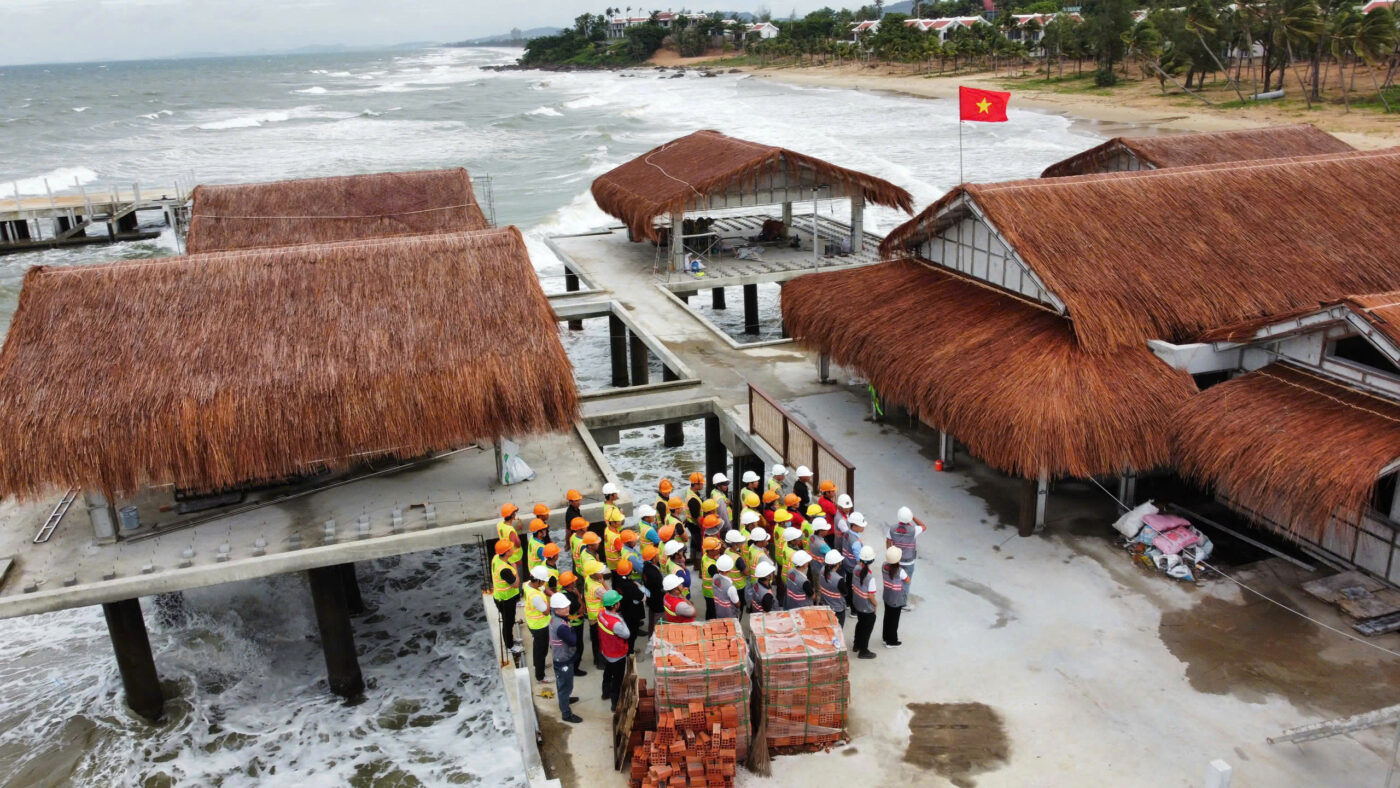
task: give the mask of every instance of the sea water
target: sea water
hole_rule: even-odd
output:
[[[647,69],[606,73],[499,72],[482,67],[511,63],[519,51],[495,49],[430,49],[410,51],[0,68],[0,199],[64,191],[247,181],[456,166],[490,178],[497,222],[521,227],[546,290],[562,291],[562,268],[542,242],[550,234],[582,231],[611,222],[590,199],[589,183],[607,170],[676,136],[708,128],[809,153],[901,184],[922,207],[958,182],[957,104],[865,91],[796,87],[735,73],[708,77]],[[308,593],[300,576],[284,576],[187,592],[185,618],[165,623],[146,608],[155,660],[170,697],[165,724],[150,727],[127,712],[99,608],[0,621],[0,784],[211,785],[505,785],[519,780],[520,762],[478,596],[480,569],[463,549],[446,549],[363,563],[359,572],[370,614],[355,625],[368,692],[360,704],[346,703],[329,694]],[[1034,176],[1046,165],[1100,141],[1066,118],[1014,110],[1007,124],[968,124],[963,131],[966,180],[985,181]],[[662,449],[660,428],[627,431],[607,455],[632,495],[647,501],[662,474],[676,479],[703,466],[703,441],[697,421],[680,449]],[[24,271],[35,265],[71,265],[179,253],[179,241],[168,232],[150,241],[0,256],[0,328],[9,326]],[[605,385],[607,343],[595,330],[565,337],[581,380]],[[884,234],[904,217],[876,207],[865,214],[868,228]],[[844,205],[822,203],[822,214],[843,219]],[[62,527],[84,527],[74,514]]]

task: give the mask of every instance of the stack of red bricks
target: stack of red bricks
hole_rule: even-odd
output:
[[[844,740],[850,694],[848,654],[842,630],[832,610],[824,607],[806,607],[800,609],[753,615],[750,620],[769,749],[775,753],[814,751]]]
[[[663,711],[659,713],[656,731],[643,733],[643,743],[634,750],[630,771],[630,788],[677,788],[684,785],[699,788],[732,788],[738,761],[736,742],[737,721],[732,716],[732,707],[727,706],[722,709],[706,709],[700,701],[694,701],[683,712]]]
[[[737,626],[735,619],[717,619],[701,623],[669,624],[659,627],[654,642],[657,717],[669,710],[678,723],[698,731],[701,725],[712,727],[717,721],[722,731],[733,732],[738,761],[742,761],[747,757],[750,735],[750,688],[748,672],[748,647]]]

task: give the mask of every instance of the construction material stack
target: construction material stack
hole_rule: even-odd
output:
[[[658,715],[656,730],[643,733],[643,743],[634,752],[629,773],[631,788],[678,788],[682,786],[697,788],[732,788],[738,761],[736,745],[738,725],[732,705],[707,709],[699,700],[691,702],[684,711],[661,711]]]
[[[750,739],[750,697],[748,648],[734,619],[717,619],[701,623],[667,623],[659,626],[653,642],[658,730],[661,715],[669,709],[676,719],[685,719],[692,725],[708,724],[711,711],[723,729],[733,730],[737,757],[740,763],[746,758]]]
[[[760,689],[768,746],[774,754],[816,751],[846,739],[845,729],[850,693],[848,656],[842,629],[832,611],[824,607],[807,607],[794,610],[757,614],[750,618],[756,664],[756,679]]]

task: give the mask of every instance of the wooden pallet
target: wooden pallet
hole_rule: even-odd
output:
[[[1400,612],[1398,612],[1357,623],[1353,625],[1356,630],[1364,635],[1371,636],[1400,631]]]

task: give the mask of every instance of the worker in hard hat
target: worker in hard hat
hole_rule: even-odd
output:
[[[842,556],[838,551],[833,550],[827,553],[818,572],[816,585],[824,604],[834,612],[840,625],[844,627],[847,609],[846,598],[848,594],[849,581],[841,571]]]
[[[807,538],[806,550],[812,555],[815,561],[822,562],[829,553],[836,552],[839,560],[840,555],[839,551],[834,551],[829,542],[830,527],[825,518],[818,516],[809,522],[811,532]]]
[[[604,523],[620,523],[625,519],[617,503],[620,496],[620,491],[614,483],[608,482],[603,485],[602,490],[604,501]]]
[[[617,570],[617,565],[614,566],[614,582],[619,575],[628,574],[634,582],[640,582],[642,559],[638,533],[630,528],[621,531],[619,538],[620,543],[618,564],[626,560],[632,568],[632,573],[623,573]]]
[[[511,543],[512,549],[504,558],[516,571],[518,577],[522,571],[521,566],[524,557],[524,553],[519,532],[517,531],[516,518],[519,509],[512,503],[507,503],[502,505],[500,510],[501,518],[497,525],[498,531],[498,539],[505,540]]]
[[[542,542],[547,543],[553,541],[548,526],[550,514],[550,507],[542,502],[541,502],[535,504],[532,511],[535,519],[540,519],[546,525],[542,535]]]
[[[715,618],[716,609],[713,599],[713,575],[712,568],[723,552],[723,544],[719,538],[708,536],[702,542],[701,570],[702,594],[705,600],[706,620],[711,620]]]
[[[860,555],[865,545],[863,535],[866,525],[866,520],[860,512],[852,512],[847,520],[847,530],[842,550],[843,554],[843,568],[849,577],[854,573]],[[853,599],[847,599],[849,604]],[[855,587],[852,583],[852,592]]]
[[[805,522],[804,533],[810,538],[814,530],[812,524],[816,518],[820,518],[825,519],[825,515],[819,504],[815,503],[808,504],[804,512],[805,518]]]
[[[629,559],[624,558],[619,563],[617,569],[612,576],[613,589],[622,595],[620,612],[627,624],[630,634],[628,640],[629,649],[634,649],[635,641],[638,636],[644,636],[648,634],[643,628],[647,618],[646,595],[642,587],[632,576],[635,572],[639,573],[639,569],[633,567]]]
[[[585,566],[592,562],[597,562],[606,565],[601,538],[595,533],[591,531],[585,531],[581,540],[583,547],[581,554],[581,563]]]
[[[558,580],[559,588],[558,593],[564,594],[569,601],[568,622],[575,636],[576,644],[573,666],[575,677],[586,676],[587,672],[581,669],[585,638],[585,624],[587,620],[586,604],[583,598],[578,577],[574,572],[566,570],[561,573]]]
[[[787,571],[792,565],[791,559],[794,552],[802,547],[802,530],[788,526],[783,523],[775,524],[775,534],[774,555],[778,568],[779,579],[785,581]]]
[[[550,543],[543,546],[541,552],[543,563],[539,564],[549,573],[550,578],[547,582],[547,589],[551,595],[558,590],[558,579],[560,572],[558,565],[561,550],[557,544]]]
[[[569,544],[572,560],[571,569],[577,573],[583,568],[584,537],[587,532],[588,523],[582,516],[577,516],[570,519],[569,524],[570,531]]]
[[[755,472],[751,470],[746,470],[740,479],[744,489],[753,491],[756,495],[762,492],[760,488],[762,483],[761,477]]]
[[[813,496],[812,483],[813,475],[811,470],[806,466],[799,466],[794,473],[796,479],[792,488],[792,493],[798,497],[800,510],[804,510],[811,504]]]
[[[907,575],[912,579],[917,552],[916,539],[926,530],[926,526],[914,515],[909,507],[903,506],[898,509],[896,516],[896,524],[888,529],[886,543],[887,547],[898,547],[901,551],[902,557],[900,562]]]
[[[785,574],[783,587],[784,591],[783,609],[788,610],[809,606],[812,600],[813,589],[808,570],[808,566],[811,560],[811,555],[804,550],[798,549],[792,553],[790,560],[791,565]]]
[[[854,512],[854,508],[853,501],[850,495],[843,493],[836,497],[836,515],[830,521],[835,529],[839,532],[845,532],[849,522],[849,518]]]
[[[774,562],[769,551],[769,535],[763,527],[759,526],[750,531],[746,555],[749,577],[752,584],[758,565],[763,562]]]
[[[720,504],[713,498],[706,498],[701,503],[701,517],[694,525],[688,526],[692,548],[698,555],[700,543],[706,535],[718,535],[721,528],[728,528],[728,521],[719,515]]]
[[[665,575],[661,566],[661,552],[656,546],[647,545],[642,548],[641,555],[643,563],[641,571],[642,581],[642,586],[647,596],[647,631],[654,631],[656,621],[663,611],[663,598],[665,593],[662,584]]]
[[[782,500],[782,508],[790,513],[791,517],[791,525],[799,528],[803,530],[804,536],[809,533],[806,523],[806,518],[801,510],[801,501],[795,493],[787,493]]]
[[[649,528],[655,528],[661,524],[658,514],[658,510],[652,506],[647,504],[639,504],[634,513],[638,520],[638,526],[643,532]]]
[[[642,539],[643,549],[648,545],[654,546],[662,553],[659,557],[664,559],[664,554],[663,550],[665,543],[675,538],[676,534],[676,528],[672,525],[664,525],[659,528],[652,529],[648,532],[643,534]]]
[[[716,502],[716,509],[715,514],[720,517],[722,521],[729,522],[733,521],[730,505],[730,481],[724,473],[715,473],[711,480],[711,487],[708,499]]]
[[[731,575],[735,568],[733,557],[727,553],[719,556],[710,566],[708,570],[712,581],[715,618],[738,618],[740,597]]]
[[[684,497],[687,515],[686,523],[689,528],[700,522],[704,514],[702,507],[704,500],[705,475],[701,472],[692,472],[688,477],[689,487]]]
[[[604,608],[603,599],[608,590],[606,583],[607,567],[600,561],[595,560],[585,565],[585,600],[587,615],[590,625],[590,639],[595,668],[604,669],[605,665],[600,649],[600,632],[599,615]]]
[[[665,522],[678,529],[684,529],[687,521],[688,515],[685,502],[678,496],[672,496],[667,502],[667,516]]]
[[[572,535],[573,529],[573,523],[576,518],[584,518],[581,510],[582,498],[581,493],[575,489],[571,489],[566,492],[566,506],[564,518],[564,522],[568,524]],[[585,519],[585,528],[587,527]]]
[[[550,621],[549,593],[545,587],[550,575],[543,565],[537,565],[531,571],[529,582],[523,587],[525,617],[531,640],[534,676],[537,683],[549,683],[550,679],[545,675],[545,661],[548,650],[549,635],[547,631]]]
[[[529,522],[529,535],[527,539],[525,555],[528,569],[532,570],[543,562],[543,548],[547,540],[547,525],[545,521],[537,517]],[[541,538],[541,534],[546,534],[545,538]]]
[[[900,616],[908,600],[910,577],[901,566],[902,552],[898,547],[890,546],[886,552],[885,565],[882,571],[883,595],[884,609],[882,631],[883,641],[886,648],[894,648],[902,645],[898,635]]]
[[[759,513],[771,528],[775,523],[774,516],[778,508],[778,504],[780,500],[780,494],[773,490],[768,490],[763,493],[761,497],[761,505]]]
[[[753,576],[754,582],[749,591],[748,600],[749,613],[767,613],[779,608],[777,592],[773,585],[773,581],[776,571],[775,565],[770,561],[765,560],[754,569]]]
[[[668,478],[663,478],[659,480],[657,490],[657,496],[653,504],[656,511],[663,513],[667,511],[667,504],[674,491],[674,486],[672,481]]]
[[[822,507],[823,515],[834,528],[837,509],[835,499],[837,492],[836,484],[830,480],[822,480],[818,486],[818,496],[815,502]]]
[[[583,719],[573,713],[571,705],[580,699],[572,695],[575,672],[576,656],[581,644],[568,618],[571,603],[568,597],[561,593],[556,593],[548,600],[551,611],[545,630],[540,633],[540,640],[546,643],[551,651],[555,681],[555,688],[562,719],[569,723],[581,723]]]
[[[617,563],[621,558],[622,541],[621,536],[621,527],[624,521],[621,510],[614,507],[612,511],[605,510],[605,526],[602,543],[607,563],[610,569],[615,569]]]
[[[686,546],[682,541],[672,540],[664,543],[663,550],[664,556],[661,564],[663,573],[667,575],[675,575],[683,579],[683,584],[677,593],[688,601],[691,597],[691,575],[686,565]]]
[[[730,529],[737,531],[746,538],[750,535],[753,529],[762,525],[763,519],[756,510],[746,509],[740,514],[738,524]]]
[[[869,650],[870,637],[873,632],[876,616],[877,594],[881,586],[879,571],[871,566],[875,559],[875,549],[867,545],[862,547],[858,557],[858,567],[850,576],[850,585],[852,590],[851,609],[855,612],[857,619],[853,644],[853,649],[860,659],[873,659],[876,655]]]
[[[747,585],[747,562],[744,557],[747,545],[747,537],[732,528],[725,536],[726,549],[724,555],[730,556],[734,568],[727,572],[738,594],[740,607],[735,611],[742,614],[742,606]]]
[[[672,574],[664,577],[662,581],[662,587],[664,592],[663,601],[663,622],[668,623],[690,623],[694,621],[696,613],[695,609],[681,592],[684,587],[684,580],[678,575]]]
[[[765,488],[768,491],[774,492],[781,496],[787,492],[787,482],[786,480],[787,470],[782,464],[774,464],[771,470],[771,476]]]
[[[746,489],[741,492],[740,496],[741,508],[739,517],[741,522],[743,517],[743,512],[752,512],[758,515],[762,507],[761,498],[759,494],[751,490]]]
[[[501,619],[501,631],[504,644],[512,653],[518,653],[522,650],[515,640],[515,621],[517,600],[520,594],[519,579],[516,572],[517,566],[509,562],[508,557],[517,546],[509,539],[498,539],[495,544],[494,555],[491,562],[492,591],[493,599]]]
[[[636,638],[619,610],[624,598],[617,590],[609,590],[602,597],[603,610],[598,615],[599,638],[604,661],[602,684],[602,698],[611,703],[611,710],[615,712],[620,693],[625,667],[625,659],[630,652],[630,642]]]

